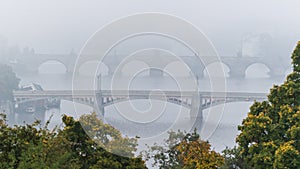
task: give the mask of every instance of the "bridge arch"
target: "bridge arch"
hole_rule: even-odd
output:
[[[204,34],[195,27],[184,20],[170,15],[161,14],[153,13],[145,13],[143,14],[139,14],[126,17],[119,20],[111,23],[102,29],[95,33],[93,37],[88,41],[81,54],[77,61],[75,69],[82,63],[82,60],[87,60],[92,58],[86,57],[85,58],[85,54],[97,54],[100,56],[104,56],[108,53],[110,53],[113,48],[130,38],[135,37],[149,35],[156,35],[169,38],[174,40],[178,42],[184,46],[194,54],[195,58],[198,58],[193,62],[198,62],[199,59],[205,64],[213,60],[218,60],[218,57],[206,57],[209,56],[217,56],[215,49],[212,44]],[[134,27],[133,30],[130,23],[139,22],[141,18],[139,17],[150,17],[149,20],[139,27]],[[169,23],[172,25],[169,30],[166,26],[161,27],[161,24],[152,24],[163,20],[167,23]],[[188,30],[189,34],[183,33],[181,29],[172,29],[175,27],[184,27]],[[121,26],[125,28],[114,33],[115,28],[119,28]],[[94,42],[101,43],[101,48],[97,45],[93,45]],[[191,34],[198,35],[191,38],[190,37]],[[132,51],[128,51],[128,53],[132,53],[137,50]],[[192,71],[196,74],[203,74],[201,73]],[[112,33],[115,34],[112,36],[108,36]],[[109,37],[111,38],[100,38],[103,37]],[[158,75],[162,72],[157,72]],[[198,55],[203,56],[201,58]]]
[[[168,101],[166,102],[170,103],[188,108],[190,109],[190,104],[192,103],[183,101],[181,99],[173,98],[168,98],[165,100],[166,99],[156,98],[151,98],[153,99],[161,101]],[[146,98],[146,97],[144,98],[123,98],[117,99],[113,101],[109,101],[105,103],[104,102],[104,107],[119,103],[133,100],[147,100],[150,98]]]
[[[210,76],[220,77],[223,77],[222,73],[224,72],[217,72],[214,70],[219,70],[215,67],[219,67],[221,66],[224,71],[225,77],[229,77],[229,73],[231,70],[230,66],[223,62],[213,62],[211,63],[205,67],[203,71],[204,77],[206,77],[206,78]],[[212,74],[210,75],[208,74],[209,71]]]
[[[269,73],[272,71],[269,65],[265,63],[261,62],[255,62],[257,63],[252,63],[246,66],[245,71],[245,78],[268,78],[270,77]]]
[[[64,63],[59,60],[53,59],[48,59],[50,60],[46,60],[39,64],[37,68],[39,74],[62,74],[66,73],[68,69],[67,65],[64,64]]]
[[[98,49],[92,49],[100,53],[102,53],[106,54],[111,52],[113,48],[117,46],[123,42],[131,38],[143,36],[148,35],[152,35],[159,36],[163,37],[168,38],[177,42],[192,52],[192,53],[196,54],[200,51],[195,51],[195,49],[190,46],[188,45],[190,45],[178,38],[170,35],[156,32],[145,32],[141,33],[136,33],[124,38],[123,36],[122,39],[117,41],[111,46],[114,46],[107,49],[110,49],[106,51],[102,51]],[[82,53],[80,58],[77,60],[77,64],[75,68],[77,70],[81,68],[84,63],[89,62],[89,61],[98,59],[100,58],[95,58],[100,54],[96,55],[96,54],[88,56],[88,54],[86,54],[87,56],[86,58],[84,53]],[[215,58],[211,58],[203,57],[206,59],[202,60],[204,58],[198,59],[200,58],[196,55],[195,54],[193,62],[199,62],[199,66],[201,64],[206,64],[201,62],[215,62],[219,61],[219,60]],[[205,48],[204,50],[203,46],[200,46],[200,48],[202,48],[201,52],[209,53],[213,56],[217,56],[217,55],[214,50],[216,50],[211,46],[210,47],[212,48],[207,49]],[[204,37],[201,37],[201,40],[206,41],[211,45],[210,42],[204,35],[205,34],[200,34]],[[187,61],[182,58],[183,61],[188,65]],[[115,60],[119,65],[120,60]],[[196,74],[199,72],[194,72],[192,73]],[[192,67],[188,66],[193,71]],[[204,53],[203,54],[203,56],[207,56]],[[110,70],[109,72],[114,72]],[[115,70],[115,69],[116,68],[112,69]],[[201,74],[203,72],[202,70]]]
[[[157,113],[157,111],[151,111],[153,104],[157,104],[158,101],[159,103],[158,104],[162,104],[165,106],[164,107],[160,115],[159,114],[159,119],[170,120],[177,117],[179,114],[182,118],[182,116],[187,119],[193,119],[192,116],[192,112],[191,101],[187,102],[180,99],[172,98],[161,99],[159,98],[151,98],[152,101],[148,100],[150,99],[145,97],[143,98],[140,97],[136,98],[123,98],[117,99],[113,101],[107,102],[103,105],[103,112],[105,112],[105,114],[101,114],[104,116],[109,117],[110,115],[107,116],[106,110],[115,110],[115,112],[120,112],[120,110],[122,111],[121,107],[117,107],[120,106],[118,105],[123,103],[128,104],[129,102],[133,106],[132,113],[136,113],[138,112],[147,113],[151,113],[151,115],[153,115]],[[173,110],[171,111],[165,111],[167,110]],[[131,112],[126,111],[128,112],[126,113],[131,113]],[[117,113],[118,114],[117,116],[121,114]]]

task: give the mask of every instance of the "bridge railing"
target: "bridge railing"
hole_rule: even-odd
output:
[[[70,90],[48,90],[46,91],[14,91],[13,93],[14,97],[94,97],[95,95],[96,94],[101,92],[102,97],[103,96],[151,96],[156,96],[177,97],[188,97],[195,96],[197,93],[194,91],[161,91],[139,90],[113,90],[115,91],[107,90],[78,90],[74,91]],[[202,97],[227,98],[262,98],[262,99],[267,97],[267,93],[261,93],[239,92],[199,92],[198,95]]]

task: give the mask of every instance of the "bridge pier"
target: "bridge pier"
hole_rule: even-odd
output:
[[[200,79],[204,78],[204,74],[202,69],[202,71],[200,70],[191,70],[190,73],[192,76],[196,76],[195,77]]]
[[[245,70],[238,67],[236,68],[230,67],[229,77],[232,78],[241,78],[239,79],[245,78]]]
[[[100,92],[96,94],[96,99],[95,106],[94,106],[96,109],[97,114],[102,121],[104,122],[105,113],[104,102],[101,92],[100,90]]]
[[[191,109],[190,114],[190,120],[193,124],[192,131],[196,128],[198,132],[200,132],[202,128],[203,122],[203,113],[202,100],[201,96],[195,95],[194,95],[192,99]]]
[[[192,56],[194,57],[185,57],[183,60],[187,65],[190,69],[190,75],[192,75],[194,77],[198,77],[200,79],[204,78],[204,72],[205,66],[202,62],[198,57]]]
[[[164,71],[156,68],[150,68],[150,72],[149,70],[150,74],[148,74],[152,77],[162,77],[164,72],[162,72]]]
[[[98,113],[97,114],[102,121],[104,122],[104,117],[105,113],[104,115],[105,110],[103,106],[99,106],[98,105],[97,110],[94,110]]]

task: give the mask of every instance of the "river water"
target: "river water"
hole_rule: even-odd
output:
[[[218,124],[211,124],[207,121],[208,125],[217,125],[217,127],[210,136],[206,136],[211,144],[213,149],[220,152],[226,147],[233,147],[235,144],[235,139],[238,133],[237,127],[247,115],[251,102],[239,102],[237,103],[230,103],[225,105],[223,115],[221,111],[221,118]],[[136,128],[122,120],[122,117],[117,113],[114,106],[105,107],[105,121],[111,124],[120,130],[123,134],[137,136],[135,135],[146,137],[161,132],[172,122],[173,112],[177,112],[180,108],[180,106],[169,104],[167,104],[165,111],[159,122],[160,125],[155,124],[154,126],[140,126]],[[36,83],[41,84],[44,90],[57,90],[72,89],[72,75],[68,74],[45,74],[41,73],[36,75],[24,74],[17,74],[22,79],[20,84],[25,84]],[[279,84],[283,82],[284,78],[277,79],[263,78],[252,77],[254,78],[238,79],[234,79],[228,78],[226,82],[227,91],[250,92],[262,92],[267,93],[274,84]],[[51,122],[49,126],[51,128],[57,125],[61,125],[61,118],[63,114],[72,115],[70,116],[78,117],[82,114],[88,113],[93,111],[93,108],[83,105],[77,104],[75,109],[73,103],[68,101],[62,101],[60,109],[55,109],[47,110],[44,121],[48,119],[52,116]],[[141,77],[140,83],[144,83],[145,86],[163,89],[163,86],[172,86],[172,80],[165,77],[155,79],[148,77]],[[18,118],[18,123],[22,123],[23,121],[32,122],[36,118],[42,118],[37,114],[29,114]],[[140,100],[133,103],[139,109],[147,109],[149,103],[146,101]],[[209,79],[200,79],[199,84],[207,84]],[[209,110],[204,110],[204,119],[208,117]],[[184,118],[188,118],[188,114],[189,110],[183,108],[183,112],[186,112],[187,116]],[[105,86],[106,77],[103,77],[103,86]],[[83,80],[90,77],[82,76]],[[206,85],[203,85],[204,91]]]
[[[205,138],[211,143],[213,149],[220,152],[227,147],[233,147],[235,144],[235,139],[238,134],[237,126],[241,124],[243,119],[247,116],[247,113],[252,103],[250,102],[238,102],[236,103],[230,103],[225,105],[223,112],[219,112],[220,121],[213,121],[215,122],[205,121],[208,126],[212,126],[213,131],[208,131],[209,135],[207,135],[206,131],[201,131],[201,136],[205,134]],[[114,106],[109,106],[105,108],[105,122],[112,125],[121,131],[124,135],[135,136],[142,136],[144,139],[159,134],[167,129],[172,124],[174,113],[180,111],[180,106],[167,103],[166,108],[163,114],[157,122],[149,125],[141,125],[137,126],[125,120],[116,110]],[[78,118],[80,115],[92,112],[94,110],[90,107],[85,105],[76,104],[76,110],[73,103],[69,101],[61,101],[61,109],[52,109],[46,111],[45,117],[40,116],[40,114],[28,114],[17,117],[19,124],[25,121],[28,123],[32,122],[36,118],[43,118],[47,120],[52,117],[49,127],[51,128],[62,125],[61,118],[63,114],[66,114]],[[274,79],[263,77],[260,78],[251,76],[244,79],[235,79],[227,78],[226,83],[227,91],[246,92],[262,92],[267,93],[274,84],[279,84],[283,82],[284,78]],[[22,79],[21,84],[39,83],[46,90],[57,90],[72,89],[72,75],[68,74],[50,74],[40,73],[35,75],[25,74],[17,74]],[[149,77],[141,77],[137,83],[144,88],[151,88],[170,89],[174,82],[168,77],[153,78]],[[141,100],[133,101],[134,106],[138,109],[144,110],[149,107],[149,102]],[[209,79],[205,78],[200,80],[199,85],[203,92],[208,89]],[[204,119],[207,120],[208,114],[215,111],[211,111],[211,110],[218,107],[213,107],[204,111]],[[181,109],[187,115],[183,117],[182,124],[189,121],[183,121],[188,118],[189,109]],[[145,148],[144,142],[140,140],[139,144],[138,151]],[[106,82],[109,77],[103,77],[102,79],[103,87],[107,86]],[[81,79],[83,80],[91,77],[82,76]],[[150,162],[147,162],[147,166],[151,168]],[[163,140],[157,140],[157,142],[161,142]],[[150,142],[154,143],[155,141]]]

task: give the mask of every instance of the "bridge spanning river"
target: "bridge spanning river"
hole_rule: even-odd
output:
[[[271,78],[278,77],[283,77],[285,72],[289,69],[289,63],[278,61],[281,59],[274,57],[264,57],[260,56],[254,57],[244,56],[220,57],[220,60],[211,60],[206,66],[201,62],[197,56],[178,56],[190,69],[191,73],[200,78],[204,77],[204,72],[208,65],[218,62],[225,64],[229,69],[229,76],[233,78],[244,78],[247,70],[251,65],[256,64],[262,64],[266,66],[269,70],[269,74]],[[41,65],[49,61],[55,61],[61,63],[66,69],[66,73],[73,73],[76,62],[77,55],[73,53],[63,55],[31,53],[27,53],[18,59],[18,63],[10,65],[15,69],[15,71],[19,70],[22,72],[33,73],[37,73]],[[126,57],[122,55],[109,55],[100,62],[107,67],[108,71],[108,76],[110,76],[114,73],[124,57]],[[158,63],[156,59],[153,59],[154,56],[140,55],[135,58],[135,60],[143,62],[150,67],[152,67]],[[98,61],[100,56],[94,55],[84,55],[83,57],[84,59],[78,64],[78,68],[87,63],[93,61]],[[177,61],[167,56],[163,55],[160,58],[161,67],[165,67],[173,61]],[[150,69],[149,76],[163,76],[163,71],[158,72],[154,69]]]
[[[149,99],[165,101],[174,104],[190,109],[190,119],[195,121],[195,127],[200,128],[203,117],[203,110],[204,110],[213,106],[234,102],[249,102],[267,100],[267,93],[258,93],[236,92],[207,92],[185,91],[172,91],[128,90],[59,90],[49,90],[47,91],[16,91],[13,93],[15,102],[16,105],[24,103],[33,102],[39,100],[48,100],[52,99],[61,100],[66,100],[90,106],[94,108],[103,119],[105,110],[104,112],[105,107],[122,102],[125,102],[131,100],[144,99]]]

